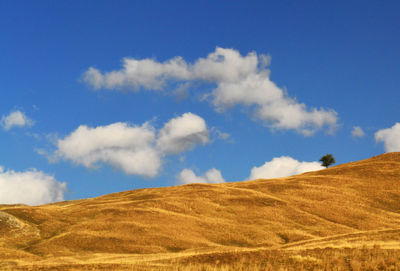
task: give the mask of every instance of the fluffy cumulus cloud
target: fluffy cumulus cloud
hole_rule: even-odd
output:
[[[167,154],[173,154],[180,153],[187,150],[192,149],[195,145],[200,144],[206,144],[209,140],[209,132],[207,128],[206,123],[202,118],[197,115],[190,113],[186,113],[179,117],[172,119],[165,124],[163,128],[159,131],[157,143],[158,148],[163,152]]]
[[[7,115],[3,116],[2,117],[0,123],[4,130],[9,130],[15,127],[29,127],[33,125],[35,123],[22,112],[18,110],[16,110]]]
[[[355,138],[361,138],[365,136],[365,134],[363,130],[360,126],[354,126],[351,132],[352,137]]]
[[[376,142],[382,142],[384,143],[384,147],[386,152],[399,152],[400,150],[400,123],[396,123],[395,125],[390,128],[380,130],[375,133],[375,138]]]
[[[178,176],[178,180],[179,184],[200,183],[221,183],[225,182],[225,180],[222,175],[220,171],[214,168],[213,168],[205,172],[203,176],[197,176],[193,171],[189,169],[185,169],[180,172]]]
[[[161,161],[159,155],[153,147],[153,143],[155,139],[154,129],[146,123],[141,126],[131,126],[126,123],[116,123],[106,126],[101,126],[93,128],[83,125],[79,126],[75,131],[63,139],[59,139],[57,143],[57,156],[67,159],[90,168],[94,167],[100,162],[108,163],[128,174],[136,174],[151,177],[156,175],[161,165]]]
[[[56,201],[63,201],[63,195],[66,189],[66,183],[57,181],[53,176],[44,173],[35,169],[22,172],[6,171],[0,166],[0,204],[21,204],[36,205],[48,203]]]
[[[218,112],[223,111],[238,105],[247,106],[253,108],[256,117],[271,127],[277,129],[293,129],[305,135],[312,135],[316,131],[325,127],[332,132],[337,126],[337,114],[334,110],[321,108],[309,108],[304,104],[289,96],[270,79],[270,71],[267,67],[269,63],[269,56],[252,52],[243,56],[236,50],[217,47],[215,51],[204,58],[200,58],[192,63],[187,63],[182,57],[176,57],[163,62],[158,62],[153,59],[137,59],[127,58],[123,59],[123,66],[120,70],[103,73],[95,68],[91,67],[86,71],[83,77],[85,82],[97,89],[103,88],[112,89],[128,88],[136,91],[140,89],[151,90],[162,90],[170,83],[186,84],[195,81],[215,84],[215,88],[206,96],[211,97],[211,102]]]
[[[248,178],[250,180],[264,178],[274,178],[285,177],[294,175],[306,172],[324,169],[319,162],[301,162],[290,157],[286,156],[277,157],[272,159],[272,160],[267,162],[263,165],[259,167],[252,167],[250,175]]]
[[[209,139],[209,133],[204,119],[192,113],[186,113],[170,120],[158,132],[150,124],[146,123],[141,126],[118,122],[106,126],[92,127],[82,125],[66,137],[58,140],[56,144],[57,149],[54,155],[57,158],[61,158],[73,161],[74,163],[82,165],[88,168],[93,168],[105,163],[123,171],[127,174],[140,175],[146,177],[155,177],[159,172],[162,165],[162,159],[165,155],[176,154],[192,149],[197,145],[207,143]]]

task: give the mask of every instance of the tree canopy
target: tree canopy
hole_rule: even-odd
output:
[[[335,163],[336,163],[335,159],[332,154],[327,154],[320,158],[322,159],[318,160],[322,162],[322,164],[321,165],[327,168],[329,168],[327,167]]]

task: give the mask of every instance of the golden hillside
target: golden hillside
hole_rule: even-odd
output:
[[[218,184],[194,184],[172,187],[134,190],[112,194],[90,199],[69,201],[33,207],[21,205],[0,205],[0,270],[133,270],[146,269],[175,270],[197,270],[196,264],[214,264],[210,269],[232,270],[234,263],[238,264],[237,259],[252,259],[259,263],[266,259],[265,266],[276,267],[278,263],[288,269],[300,265],[317,267],[330,259],[337,260],[337,265],[350,266],[355,259],[363,268],[362,250],[375,251],[388,267],[386,261],[398,262],[400,245],[400,153],[389,153],[368,159],[337,166],[327,169],[285,178]],[[362,256],[346,259],[358,253]],[[285,265],[283,258],[291,260]],[[339,249],[336,254],[332,250]]]

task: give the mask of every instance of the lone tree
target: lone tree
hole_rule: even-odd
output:
[[[335,163],[336,162],[333,156],[331,155],[333,154],[327,154],[320,158],[322,159],[318,160],[322,162],[322,166],[325,166],[327,168],[331,165]]]

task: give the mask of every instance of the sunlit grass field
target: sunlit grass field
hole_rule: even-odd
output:
[[[63,202],[33,207],[21,205],[0,205],[0,270],[400,270],[400,153],[389,153],[365,160],[285,178],[218,184],[193,184],[173,187],[135,190],[112,194],[90,199]]]

